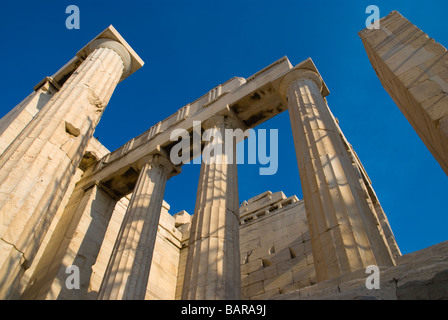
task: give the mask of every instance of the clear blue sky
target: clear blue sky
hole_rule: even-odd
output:
[[[380,8],[382,17],[396,9],[444,46],[448,45],[446,22],[447,0],[406,1],[382,0],[311,1],[259,0],[195,1],[103,1],[50,0],[46,1],[0,1],[0,28],[2,72],[0,91],[2,99],[0,110],[1,117],[27,96],[38,82],[58,70],[82,47],[110,24],[114,25],[145,62],[145,66],[118,86],[94,135],[110,150],[114,150],[214,87],[234,76],[248,77],[273,62],[286,55],[294,65],[311,56],[331,91],[328,101],[346,136],[357,152],[371,179],[403,253],[407,253],[447,240],[447,203],[448,179],[381,85],[373,70],[357,33],[365,27],[366,7],[373,4]],[[242,201],[267,190],[274,192],[282,190],[286,195],[302,195],[288,116],[286,112],[260,126],[279,130],[279,170],[275,176],[258,176],[258,165],[239,165],[239,194]],[[168,181],[165,198],[170,204],[172,214],[184,209],[193,214],[200,165],[184,166],[182,174]],[[65,28],[66,6],[76,4],[81,12],[80,30],[69,30]]]

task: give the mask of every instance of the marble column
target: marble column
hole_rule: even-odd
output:
[[[40,300],[44,299],[51,300],[80,300],[87,299],[96,293],[90,292],[89,284],[92,274],[92,266],[95,264],[108,227],[110,218],[116,205],[116,199],[112,198],[107,190],[96,181],[86,186],[78,186],[74,191],[64,210],[63,214],[52,235],[45,250],[45,255],[39,260],[26,289],[20,299],[25,300]],[[65,282],[68,276],[66,267],[74,265],[79,268],[80,289],[75,290],[67,288]]]
[[[394,261],[379,220],[357,170],[351,161],[351,157],[343,142],[338,126],[321,93],[323,82],[317,73],[301,69],[295,69],[283,78],[280,89],[281,94],[285,95],[288,105],[297,159],[311,237],[313,254],[318,282],[328,280],[361,269],[365,269],[368,265],[387,266],[394,265]]]
[[[168,178],[178,171],[176,167],[167,159],[160,155],[155,155],[143,160],[143,165],[128,207],[109,262],[99,293],[99,299],[106,300],[144,300],[151,266],[154,247],[156,239],[166,182]]]
[[[119,42],[108,39],[96,39],[90,43],[86,49],[88,55],[56,94],[51,99],[3,154],[0,160],[0,298],[7,298],[18,284],[18,280],[23,272],[29,267],[63,197],[73,175],[81,160],[86,147],[116,86],[126,71],[130,70],[132,63],[130,52]]]
[[[215,154],[215,163],[208,163],[202,162],[196,201],[196,205],[191,228],[182,295],[183,300],[197,300],[201,299],[218,300],[241,299],[241,282],[239,236],[239,206],[236,155],[236,142],[230,159],[229,154],[222,151],[221,155]],[[225,129],[234,129],[238,124],[231,118],[220,116],[216,116],[203,123],[203,127],[221,135],[222,139],[221,144],[214,141],[216,147],[229,145],[230,141],[226,141]]]

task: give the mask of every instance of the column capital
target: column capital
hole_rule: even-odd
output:
[[[146,156],[139,160],[137,166],[139,170],[142,170],[145,165],[147,164],[153,167],[160,167],[165,170],[169,178],[178,174],[182,171],[180,167],[175,165],[166,157],[160,154],[154,154]]]
[[[88,44],[86,53],[89,54],[95,50],[99,48],[108,48],[114,50],[122,59],[124,68],[123,71],[123,77],[127,77],[130,73],[132,69],[132,61],[131,56],[126,48],[120,43],[114,40],[105,38],[101,38],[94,40]]]
[[[123,74],[120,80],[121,81],[133,73],[144,65],[144,62],[126,41],[112,25],[111,25],[102,32],[85,46],[77,52],[76,56],[73,60],[79,59],[83,60],[96,49],[102,47],[106,47],[112,49],[119,54],[123,61],[124,67]]]
[[[316,85],[318,89],[321,94],[323,93],[324,85],[323,81],[319,74],[311,70],[298,68],[299,69],[294,69],[290,72],[286,74],[280,82],[279,91],[282,97],[286,97],[287,90],[292,83],[298,80],[302,80],[304,79],[313,81]]]

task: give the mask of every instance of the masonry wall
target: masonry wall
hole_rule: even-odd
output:
[[[448,241],[446,241],[427,248],[401,256],[397,260],[397,266],[380,268],[378,277],[379,285],[379,289],[368,289],[365,282],[371,273],[366,274],[363,269],[341,277],[326,281],[282,295],[274,297],[274,300],[448,300]]]
[[[240,236],[242,284],[242,299],[266,299],[304,287],[314,284],[316,279],[312,254],[310,237],[307,225],[304,202],[294,197],[287,198],[282,194],[281,200],[273,203],[266,199],[256,201],[257,209],[251,214],[242,217],[242,224],[240,228]]]
[[[147,292],[145,299],[150,300],[174,300],[176,291],[179,257],[180,259],[181,233],[175,226],[175,219],[169,212],[169,206],[165,201],[162,208],[154,250],[150,274],[148,280]],[[87,297],[90,299],[97,299],[97,295],[104,275],[119,231],[129,202],[129,196],[120,201],[117,205],[113,214],[96,262],[93,268],[93,275],[90,284],[90,290],[95,293]]]
[[[159,224],[158,232],[156,240],[149,278],[146,299],[151,300],[174,300],[175,298],[178,275],[178,269],[180,257],[181,240],[182,234],[175,226],[175,218],[169,214],[167,210],[162,212]]]
[[[98,295],[102,280],[129,202],[130,195],[115,201],[103,190],[96,185],[86,189],[82,184],[76,185],[84,173],[80,168],[74,178],[65,198],[36,257],[35,263],[29,268],[22,279],[23,289],[15,298],[29,299],[96,300]],[[176,218],[169,213],[169,205],[164,201],[162,209],[147,290],[146,299],[175,299],[182,234],[176,227]],[[88,157],[99,159],[109,151],[93,138],[87,152],[89,156],[84,160],[86,168],[95,162]],[[66,288],[66,281],[70,274],[65,272],[68,265],[76,265],[80,270],[80,289],[70,290]]]
[[[26,270],[21,280],[21,285],[18,292],[14,293],[13,299],[57,299],[62,287],[65,285],[65,279],[55,279],[57,273],[64,255],[68,253],[73,255],[69,250],[61,251],[60,248],[69,243],[72,237],[67,232],[72,234],[74,230],[67,230],[74,217],[69,213],[77,208],[73,206],[79,204],[69,203],[73,197],[77,197],[81,194],[76,188],[76,184],[80,179],[84,172],[78,168],[72,179],[65,195],[63,198],[59,207],[33,262],[30,267]],[[95,155],[99,158],[108,151],[97,139],[91,139],[85,152]]]
[[[106,270],[115,242],[117,236],[121,226],[127,206],[128,206],[130,197],[129,196],[121,199],[117,203],[111,216],[108,227],[95,263],[92,267],[92,275],[90,280],[89,289],[90,293],[87,298],[93,300],[97,299],[102,280]]]
[[[182,247],[180,251],[180,254],[178,268],[178,272],[176,290],[175,299],[180,301],[182,294],[183,283],[186,266],[188,251],[188,244],[190,229],[190,223],[187,223],[181,224],[177,226],[182,233]],[[185,215],[189,213],[184,212]]]

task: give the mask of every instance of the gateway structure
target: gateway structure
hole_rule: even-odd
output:
[[[312,60],[308,59],[293,67],[285,56],[247,79],[236,77],[218,86],[111,153],[92,135],[117,84],[142,67],[144,63],[115,29],[111,26],[94,39],[52,77],[47,77],[34,88],[34,92],[0,121],[0,214],[2,221],[0,228],[0,298],[8,299],[286,299],[374,297],[395,299],[416,297],[412,277],[431,283],[448,269],[446,259],[432,260],[427,257],[436,251],[447,252],[445,243],[410,256],[402,256],[369,178],[352,147],[344,136],[325,99],[329,91]],[[290,116],[296,154],[304,199],[269,191],[240,203],[238,196],[238,177],[236,161],[201,165],[195,212],[192,216],[183,211],[172,215],[163,197],[167,180],[182,171],[170,161],[169,154],[175,143],[169,139],[171,131],[181,128],[191,132],[195,121],[201,121],[203,130],[213,128],[223,133],[227,128],[247,130],[287,110]],[[366,268],[373,264],[381,269],[382,291],[372,291],[365,287]],[[76,266],[79,273],[80,287],[67,286],[69,266]],[[448,297],[446,291],[433,289],[432,298]],[[385,37],[395,37],[394,30],[387,29]],[[379,31],[369,31],[368,36],[373,39]],[[381,24],[388,26],[389,16]]]

